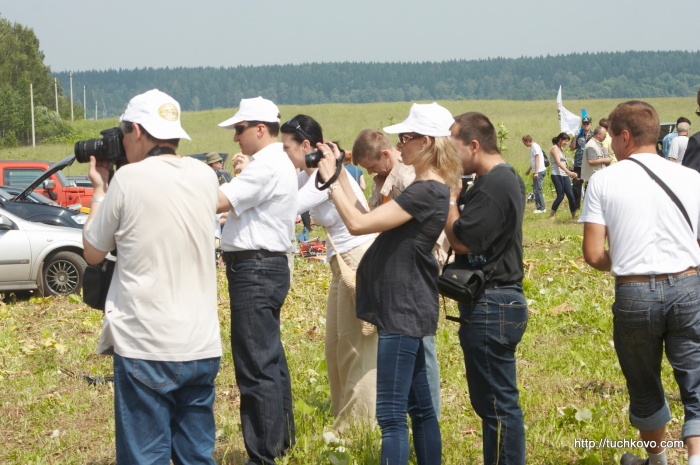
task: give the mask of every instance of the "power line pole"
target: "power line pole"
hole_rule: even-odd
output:
[[[72,82],[73,84],[72,76],[73,78],[73,73],[71,70],[69,74],[70,80],[70,94],[71,114],[71,121],[74,121],[74,117],[73,100],[73,89]]]
[[[30,83],[30,95],[31,109],[32,131],[32,146],[34,147],[36,146],[35,131],[35,121],[34,112],[33,91],[33,84]]]
[[[84,115],[84,120],[88,119],[87,118],[86,107],[86,88],[84,84],[83,89],[83,97]]]
[[[55,95],[55,101],[56,113],[59,114],[58,98],[57,91],[57,78],[54,79]]]

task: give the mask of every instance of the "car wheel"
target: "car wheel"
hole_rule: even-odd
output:
[[[83,258],[78,254],[73,252],[63,251],[50,256],[44,263],[42,281],[42,285],[40,291],[43,295],[66,295],[80,292],[82,288],[83,276],[87,264]]]

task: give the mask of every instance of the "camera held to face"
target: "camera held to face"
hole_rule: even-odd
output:
[[[308,168],[317,168],[319,163],[323,157],[323,152],[319,150],[319,151],[312,152],[305,155],[305,163]],[[343,162],[344,154],[341,150],[341,153],[336,163],[342,164]]]
[[[123,143],[123,134],[119,126],[101,131],[102,138],[90,139],[76,142],[74,148],[74,152],[76,159],[79,163],[85,163],[89,162],[89,157],[94,156],[97,161],[108,161],[110,164],[115,165],[116,169],[128,163]]]

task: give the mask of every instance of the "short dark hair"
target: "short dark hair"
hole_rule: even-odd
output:
[[[691,124],[689,123],[691,123],[689,119],[685,117],[682,116],[678,118],[676,123],[677,125],[683,122]]]
[[[484,152],[493,154],[500,153],[497,143],[497,138],[495,129],[492,123],[484,114],[477,112],[468,112],[454,117],[457,129],[455,138],[468,145],[473,140],[477,140]]]
[[[572,138],[566,132],[562,132],[552,139],[552,143],[556,145],[557,144],[562,140],[564,140],[568,141]]]
[[[522,141],[525,142],[532,142],[533,140],[531,136],[532,135],[527,134],[522,136]]]
[[[636,100],[632,100],[618,105],[609,115],[610,123],[610,130],[613,137],[619,136],[623,130],[627,130],[638,146],[647,145],[656,145],[659,134],[659,118],[655,109],[648,103]]]

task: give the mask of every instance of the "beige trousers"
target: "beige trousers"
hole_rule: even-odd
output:
[[[374,421],[376,405],[376,373],[378,336],[376,330],[369,336],[362,335],[362,321],[357,318],[350,291],[342,281],[337,256],[333,256],[330,263],[332,274],[327,306],[325,351],[333,414],[335,418],[333,429],[340,434],[354,423],[370,424]],[[370,241],[343,254],[344,261],[355,271],[364,253],[373,241]]]

